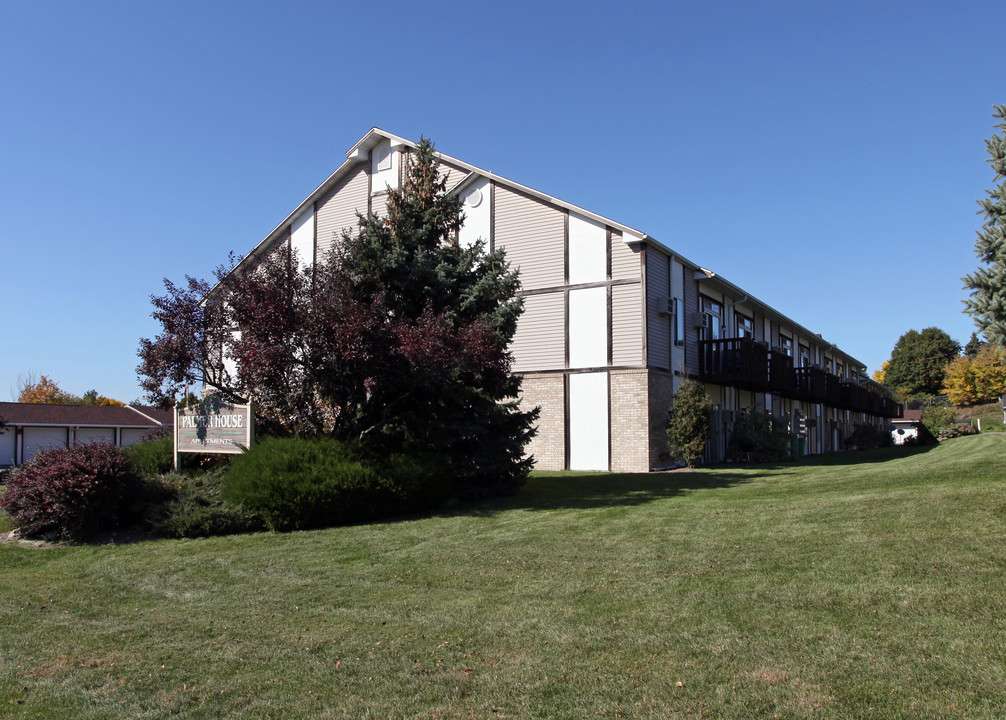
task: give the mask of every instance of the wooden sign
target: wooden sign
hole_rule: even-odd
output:
[[[174,427],[175,467],[178,468],[178,453],[207,453],[238,454],[252,445],[254,434],[254,417],[251,405],[236,405],[223,402],[212,394],[198,404],[188,407],[175,407]]]

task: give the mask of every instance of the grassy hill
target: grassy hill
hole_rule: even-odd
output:
[[[984,435],[951,440],[938,446],[859,453],[772,467],[735,467],[652,475],[538,474],[520,496],[430,517],[313,532],[53,549],[0,544],[0,716],[15,718],[914,718],[1006,717],[1006,436]]]
[[[958,408],[956,409],[960,418],[969,420],[980,419],[982,432],[1006,432],[1006,425],[1003,424],[1003,411],[1001,402],[977,406],[970,408]]]

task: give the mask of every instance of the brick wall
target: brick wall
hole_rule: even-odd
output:
[[[611,470],[617,472],[647,472],[650,468],[647,443],[648,431],[648,371],[640,369],[636,370],[610,371],[610,396]]]
[[[538,431],[527,447],[527,453],[534,456],[536,470],[561,470],[565,468],[565,397],[563,373],[526,375],[522,379],[521,407],[525,409],[536,406],[540,407],[541,411],[537,424]]]

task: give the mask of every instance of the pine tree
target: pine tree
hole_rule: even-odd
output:
[[[971,297],[965,301],[966,309],[988,341],[1002,346],[1006,344],[1006,132],[1002,135],[996,134],[986,141],[986,147],[994,174],[994,181],[998,183],[979,203],[984,220],[975,244],[976,253],[980,260],[981,265],[975,272],[963,277],[964,287],[971,291]],[[1001,120],[993,127],[1006,131],[1006,105],[994,106],[993,117]]]
[[[436,453],[449,458],[457,479],[457,494],[466,497],[513,492],[525,481],[533,460],[523,456],[539,411],[519,409],[520,379],[511,373],[510,345],[523,307],[517,271],[511,269],[501,251],[486,253],[483,242],[463,249],[454,241],[463,221],[459,199],[447,191],[432,144],[424,139],[410,156],[403,188],[389,192],[387,217],[361,216],[357,233],[346,233],[337,248],[315,264],[301,264],[286,245],[276,249],[264,261],[217,274],[220,282],[211,302],[202,302],[210,284],[190,277],[186,288],[164,281],[169,294],[152,298],[164,331],[155,340],[141,340],[139,373],[152,401],[175,395],[188,383],[205,383],[228,398],[254,400],[259,429],[308,436],[325,434],[355,442],[376,455],[398,452]]]

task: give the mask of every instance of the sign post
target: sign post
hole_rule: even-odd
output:
[[[174,421],[174,467],[179,470],[179,453],[220,454],[239,454],[252,445],[254,437],[254,418],[252,404],[238,405],[222,402],[217,396],[211,395],[198,404],[184,408],[176,405]]]

